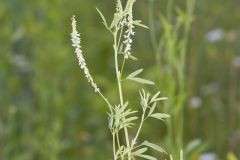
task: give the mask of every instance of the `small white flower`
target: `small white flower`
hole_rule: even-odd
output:
[[[130,8],[129,11],[127,14],[126,23],[125,23],[127,26],[127,30],[125,32],[124,39],[123,43],[125,44],[124,53],[125,58],[129,58],[129,57],[131,54],[131,45],[133,41],[132,38],[133,35],[135,35],[135,32],[133,30],[134,27],[133,22],[132,7],[133,3],[131,6],[131,10]]]
[[[200,156],[200,160],[217,160],[218,159],[215,153],[205,153],[201,155]]]
[[[215,28],[217,29],[214,29],[210,31],[206,34],[206,38],[208,42],[213,43],[217,42],[223,39],[224,39],[225,35],[225,34],[224,30],[220,28]]]
[[[192,98],[191,97],[190,103],[190,107],[194,109],[201,107],[202,103],[202,98],[197,96]]]
[[[72,45],[75,49],[75,52],[77,56],[79,65],[81,69],[83,69],[86,79],[87,77],[88,82],[90,82],[92,86],[95,90],[95,92],[99,92],[99,89],[96,84],[93,80],[92,76],[91,76],[86,64],[84,57],[83,57],[81,48],[80,44],[81,42],[80,35],[77,31],[76,27],[76,23],[75,16],[73,16],[71,20],[72,20],[72,30],[71,37]]]

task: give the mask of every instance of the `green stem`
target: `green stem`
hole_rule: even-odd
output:
[[[122,37],[123,27],[121,27],[119,36],[117,44],[118,49],[120,46]]]
[[[124,101],[123,100],[122,88],[121,81],[121,76],[118,65],[118,48],[117,44],[118,46],[117,41],[117,30],[114,34],[114,48],[115,64],[115,69],[117,78],[118,88],[120,101],[120,105],[123,106]],[[127,148],[131,147],[130,146],[129,137],[128,135],[128,131],[127,127],[124,127],[124,130],[126,142]],[[129,151],[128,156],[128,160],[131,160],[131,155]]]
[[[117,160],[116,153],[115,139],[115,133],[113,133],[113,148],[114,160]]]
[[[97,93],[100,95],[107,104],[111,113],[113,113],[112,106],[106,97],[99,91]]]
[[[118,149],[122,148],[121,147],[121,145],[118,132],[117,132],[116,137],[117,139]],[[124,160],[124,158],[122,154],[122,152],[120,152],[121,160]]]
[[[145,111],[142,116],[140,124],[137,132],[135,137],[134,138],[132,143],[131,146],[130,150],[132,150],[135,144],[141,130],[144,120]]]
[[[123,71],[125,64],[125,57],[124,57],[121,69],[120,76],[122,76]]]

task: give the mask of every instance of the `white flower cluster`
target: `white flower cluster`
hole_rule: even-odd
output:
[[[131,36],[132,36],[136,33],[133,30],[134,27],[133,22],[133,18],[132,11],[131,9],[127,15],[127,20],[126,24],[127,26],[127,30],[125,32],[124,39],[123,43],[125,44],[124,53],[125,58],[128,58],[131,54],[130,50],[131,51],[132,40]]]
[[[83,57],[81,48],[80,43],[81,43],[80,34],[77,32],[76,27],[76,23],[75,16],[73,16],[71,20],[72,20],[72,30],[71,37],[72,45],[75,49],[75,52],[77,56],[79,65],[81,69],[83,69],[86,79],[87,77],[88,82],[90,82],[92,86],[95,90],[95,92],[99,92],[99,89],[96,84],[93,80],[92,76],[90,74],[85,61],[84,57]]]

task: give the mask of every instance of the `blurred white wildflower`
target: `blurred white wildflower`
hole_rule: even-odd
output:
[[[202,143],[201,139],[195,139],[191,141],[187,144],[187,145],[185,149],[185,152],[188,153],[192,152],[193,150],[200,146],[203,142]]]
[[[24,28],[21,27],[17,28],[17,29],[14,33],[12,38],[14,42],[16,42],[20,40],[24,37],[25,33]]]
[[[217,160],[218,159],[215,153],[205,153],[201,155],[200,156],[200,160]]]
[[[10,63],[15,66],[18,70],[19,71],[23,73],[26,73],[31,71],[31,66],[29,62],[26,57],[27,56],[25,56],[22,54],[14,54],[10,56],[9,59]]]
[[[232,65],[237,68],[240,68],[240,56],[236,56],[238,57],[234,57],[232,61]]]
[[[132,40],[132,36],[136,34],[135,33],[133,30],[134,27],[133,22],[133,17],[132,10],[133,4],[136,1],[132,1],[131,5],[130,3],[129,6],[129,8],[126,19],[127,30],[125,32],[124,39],[123,43],[125,44],[124,53],[125,58],[129,58],[130,55],[131,57],[131,50]]]
[[[86,79],[87,77],[88,82],[90,82],[92,86],[95,90],[95,92],[99,92],[99,88],[98,88],[96,83],[93,80],[92,76],[91,76],[86,64],[84,57],[83,57],[81,48],[80,44],[81,42],[80,35],[77,31],[76,27],[76,23],[75,16],[73,16],[71,20],[72,20],[72,31],[71,35],[72,45],[75,49],[75,52],[77,56],[79,65],[81,69],[83,69]]]
[[[189,104],[191,108],[197,108],[201,107],[202,103],[202,98],[198,96],[196,96],[190,99],[190,104]]]
[[[213,43],[217,42],[221,40],[225,37],[225,33],[223,29],[219,28],[215,28],[217,29],[214,29],[210,31],[206,34],[206,38],[208,42]]]

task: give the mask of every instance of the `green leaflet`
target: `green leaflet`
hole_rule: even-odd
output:
[[[119,118],[121,118],[131,115],[129,114],[133,114],[137,112],[138,111],[133,111],[130,109],[127,110],[121,114],[120,113]]]
[[[144,145],[153,149],[162,153],[166,153],[167,155],[167,152],[162,148],[160,146],[153,143],[147,142],[149,141],[145,141],[141,144]]]
[[[169,99],[166,97],[163,97],[155,99],[155,101],[159,101]]]
[[[139,69],[135,71],[128,75],[127,78],[128,79],[132,78],[139,74],[143,71],[143,69]]]
[[[151,107],[150,112],[149,110],[148,116],[150,116],[154,111],[156,106],[156,102],[155,101]]]
[[[135,78],[130,78],[128,79],[139,83],[144,84],[154,85],[155,83],[149,80],[143,79],[144,78],[134,77]]]
[[[143,70],[144,69],[141,69],[137,70],[127,76],[126,79],[134,81],[139,83],[144,84],[154,85],[155,83],[149,80],[148,80],[141,78],[135,76],[139,75]]]
[[[141,23],[143,21],[139,20],[135,20],[134,22],[133,20],[133,24],[137,26],[142,27],[148,29],[149,29],[148,26],[145,25]]]
[[[152,98],[150,102],[151,103],[157,100],[154,100],[159,96],[160,92],[159,90]]]
[[[128,102],[125,102],[123,106],[118,110],[117,114],[121,114],[123,111],[124,113],[124,111],[128,105]]]
[[[107,29],[109,28],[107,24],[106,20],[104,16],[98,8],[96,8],[96,9],[101,17],[101,18],[103,22],[103,23]]]
[[[146,147],[139,149],[134,152],[133,151],[133,155],[136,155],[141,154],[147,151],[149,149]]]
[[[155,157],[147,155],[141,154],[140,154],[136,155],[136,156],[144,158],[150,160],[157,160]]]
[[[164,121],[164,119],[169,118],[170,118],[170,115],[161,113],[155,113],[149,116],[157,119],[162,120]]]
[[[127,123],[138,119],[138,117],[131,117],[129,118],[128,118],[124,121]]]

